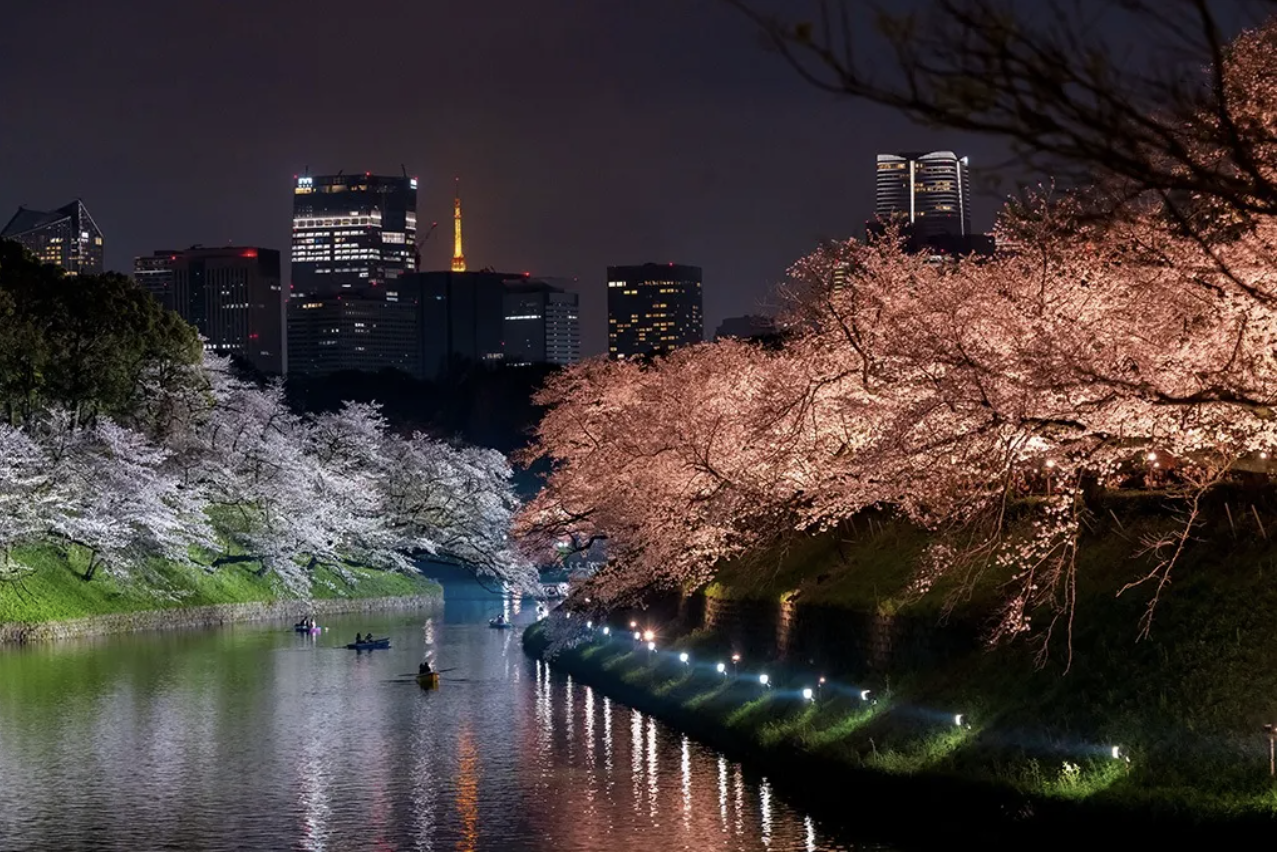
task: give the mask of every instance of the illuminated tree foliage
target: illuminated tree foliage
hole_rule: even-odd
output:
[[[1276,223],[1274,213],[1245,217],[1216,197],[1195,198],[1171,212],[1162,194],[1101,186],[1061,197],[1047,192],[1006,210],[999,227],[1012,252],[943,263],[903,252],[895,232],[867,246],[852,240],[823,247],[791,268],[784,290],[790,301],[785,344],[774,350],[732,340],[685,349],[653,365],[595,360],[553,377],[538,402],[550,406],[527,457],[553,462],[544,490],[523,512],[518,526],[530,551],[582,546],[608,538],[610,562],[578,587],[598,605],[625,603],[656,587],[693,587],[712,579],[716,563],[797,531],[821,530],[870,508],[890,508],[938,535],[919,572],[918,590],[949,573],[1002,572],[1007,597],[993,641],[1022,634],[1041,609],[1044,642],[1069,628],[1074,611],[1075,559],[1087,485],[1115,485],[1124,472],[1173,464],[1184,509],[1169,533],[1146,542],[1155,566],[1132,581],[1150,597],[1143,633],[1198,518],[1200,498],[1232,470],[1274,455],[1276,440]],[[1236,123],[1275,123],[1275,40],[1248,33],[1230,50],[1226,82]],[[1033,536],[1014,535],[1008,510],[1033,485],[1041,496]],[[1258,161],[1274,182],[1274,149]],[[1188,228],[1187,210],[1196,211],[1197,228]]]

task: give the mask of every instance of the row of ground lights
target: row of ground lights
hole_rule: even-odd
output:
[[[656,651],[655,633],[651,629],[639,630],[636,621],[631,621],[629,625],[635,641],[645,643],[647,649],[651,654]],[[820,699],[822,686],[826,684],[826,678],[820,675],[817,681],[818,689],[806,686],[801,691],[801,696],[804,702],[814,702]],[[1127,764],[1130,760],[1119,745],[1111,745],[1109,754],[1113,760],[1124,760]],[[953,725],[958,728],[972,729],[972,725],[966,721],[966,716],[962,713],[957,713],[952,716]],[[869,689],[861,689],[858,694],[860,700],[873,705],[877,704]],[[767,691],[770,686],[770,677],[766,672],[758,675],[758,683]],[[724,678],[728,678],[727,665],[722,661],[715,664],[715,671]],[[678,657],[680,662],[687,667],[693,662],[688,652],[680,652]],[[731,656],[735,677],[741,656],[734,652]],[[611,634],[610,627],[606,625],[601,628],[601,634],[607,637]],[[594,623],[590,620],[585,624],[589,630],[594,628]]]

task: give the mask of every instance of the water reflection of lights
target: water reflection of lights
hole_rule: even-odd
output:
[[[611,702],[606,696],[602,701],[603,713],[604,739],[605,751],[605,766],[607,772],[612,772],[613,762],[612,727],[612,707]],[[610,790],[612,787],[612,774],[608,773],[607,777]]]
[[[805,838],[806,851],[811,852],[816,851],[816,833],[813,821],[811,817],[805,816],[804,820]]]
[[[327,775],[322,760],[316,756],[306,758],[299,770],[301,784],[300,799],[304,810],[303,835],[301,846],[304,850],[317,851],[325,849],[328,836],[328,819],[331,811],[326,794]]]
[[[735,765],[734,772],[734,801],[735,823],[735,833],[741,837],[743,830],[744,788],[742,770],[740,765]]]
[[[765,847],[769,846],[772,833],[771,792],[767,779],[762,779],[760,785],[761,815],[761,822],[762,842]]]
[[[565,722],[564,731],[566,735],[568,756],[572,762],[574,755],[574,737],[575,733],[574,720],[574,697],[572,677],[566,675],[565,692]]]
[[[469,726],[464,726],[459,735],[458,755],[459,759],[456,802],[462,824],[462,835],[457,844],[458,850],[475,851],[478,834],[478,760],[474,742]]]
[[[683,816],[686,832],[688,828],[692,803],[690,764],[690,748],[688,736],[683,736],[681,744],[682,805]]]
[[[722,829],[727,829],[728,799],[728,773],[727,760],[722,754],[718,759],[719,806],[720,804],[721,825]]]
[[[643,767],[643,717],[639,711],[633,710],[631,718],[631,727],[632,741],[631,745],[633,789],[635,810],[639,812],[641,801],[640,789]]]
[[[648,718],[647,743],[649,810],[651,817],[657,814],[658,774],[657,729],[656,718]]]

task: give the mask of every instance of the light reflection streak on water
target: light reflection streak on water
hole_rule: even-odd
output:
[[[769,847],[772,833],[771,792],[767,779],[762,779],[760,785],[761,821],[762,842],[765,848]]]
[[[598,771],[597,750],[595,738],[595,700],[593,691],[589,686],[585,688],[584,719],[585,723],[585,740],[587,751],[588,783],[586,795],[590,811],[594,813],[595,792],[598,786]]]
[[[574,712],[574,688],[571,676],[566,676],[565,689],[565,729],[568,755],[571,761],[574,759],[575,737]]]
[[[735,835],[742,837],[744,830],[744,822],[743,818],[744,802],[744,787],[741,765],[735,765],[734,772],[734,789]]]
[[[643,764],[643,716],[638,710],[632,710],[631,720],[632,740],[631,746],[633,790],[635,809],[639,811],[641,804],[641,791]]]
[[[649,804],[649,811],[651,817],[657,814],[658,778],[657,727],[655,718],[648,718],[648,740],[647,744]]]
[[[328,834],[328,820],[330,809],[325,793],[326,783],[323,764],[320,758],[315,756],[309,756],[302,759],[298,772],[300,783],[299,799],[302,805],[304,817],[302,838],[299,843],[303,849],[311,851],[325,850]],[[304,743],[308,745],[312,743],[308,738]]]
[[[721,824],[722,830],[727,830],[728,798],[728,775],[727,760],[725,756],[719,755],[718,762],[719,802],[720,808]]]
[[[605,752],[605,767],[607,772],[608,790],[612,791],[613,781],[612,771],[613,763],[612,724],[613,711],[611,702],[608,697],[603,697],[603,717]]]
[[[478,834],[478,759],[470,725],[465,725],[459,734],[457,788],[456,803],[462,823],[462,835],[457,844],[458,850],[475,851]]]
[[[691,784],[690,751],[689,740],[687,736],[682,736],[681,745],[682,806],[683,818],[686,831],[689,825],[692,802]]]
[[[806,851],[811,852],[816,851],[816,835],[813,821],[811,817],[806,815],[804,819],[805,839]]]

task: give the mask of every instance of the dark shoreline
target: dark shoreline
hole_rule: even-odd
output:
[[[798,760],[793,749],[764,746],[704,716],[667,701],[569,652],[547,662],[552,666],[613,699],[652,716],[771,779],[781,793],[825,823],[838,827],[860,846],[962,850],[1275,850],[1276,817],[1256,816],[1226,820],[1186,816],[1166,809],[1128,808],[1035,796],[985,782],[970,782],[924,773],[906,776],[888,774],[809,755]],[[534,627],[524,634],[525,653],[544,660],[545,643]]]

